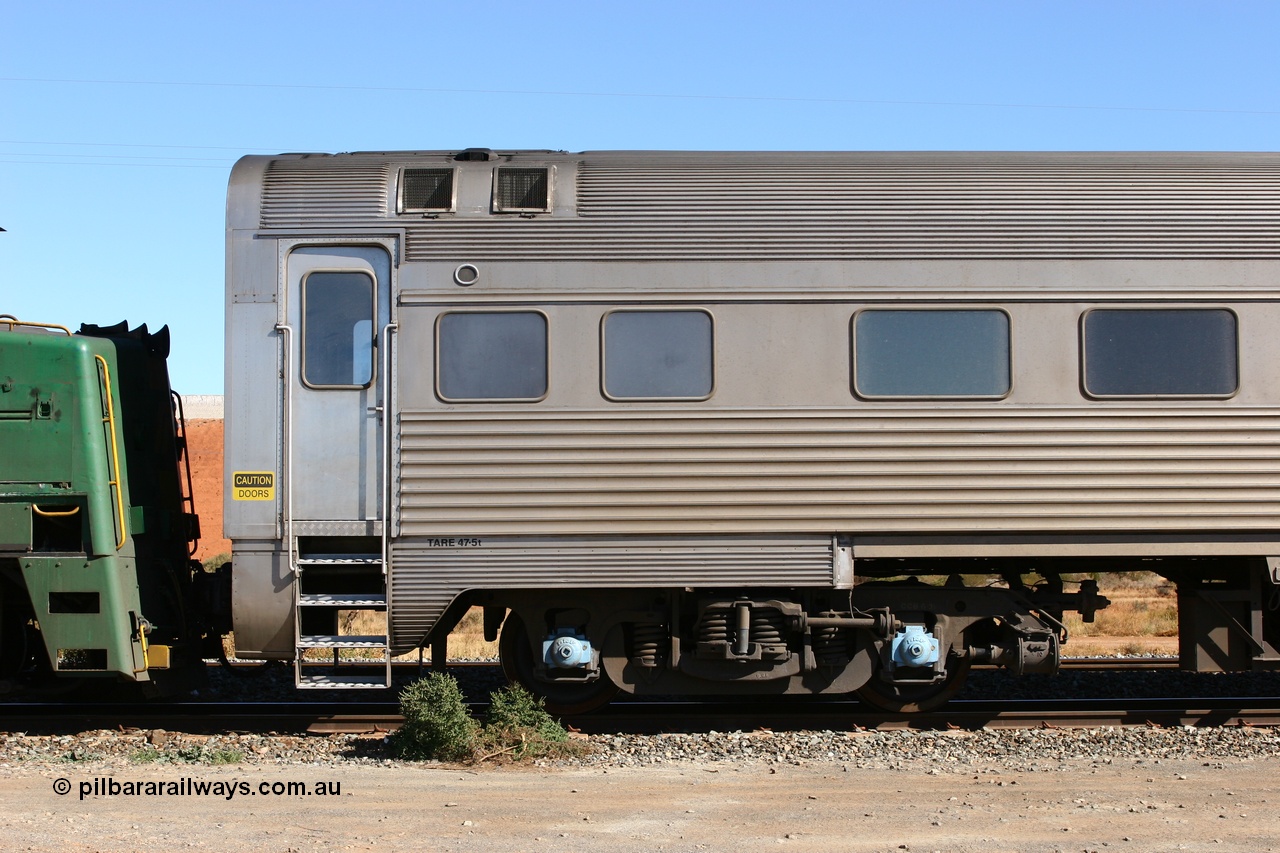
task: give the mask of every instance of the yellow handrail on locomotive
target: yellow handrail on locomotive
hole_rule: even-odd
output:
[[[0,314],[0,322],[8,326],[12,330],[16,326],[25,326],[50,329],[59,330],[71,337],[72,333],[67,327],[57,324],[50,324],[31,321],[22,321],[13,315],[7,314]]]
[[[138,641],[141,648],[143,665],[141,669],[136,668],[132,671],[136,674],[149,670],[148,650],[149,648],[146,637],[146,631],[147,625],[142,619],[138,619]]]
[[[46,510],[42,509],[37,505],[33,503],[32,508],[36,515],[49,518],[68,517],[76,515],[80,512],[80,507],[76,506],[64,511],[52,510]]]
[[[113,406],[111,382],[109,367],[105,359],[99,355],[94,355],[95,360],[101,365],[103,373],[105,385],[107,409],[107,415],[102,422],[107,423],[110,437],[112,468],[115,478],[109,481],[109,486],[115,489],[115,500],[119,524],[119,538],[116,545],[117,550],[123,548],[126,538],[126,524],[120,480],[120,467]]]

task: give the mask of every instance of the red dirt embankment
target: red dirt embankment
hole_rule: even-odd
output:
[[[223,420],[187,420],[187,438],[194,494],[195,510],[200,519],[202,535],[195,557],[202,561],[222,553],[230,553],[231,542],[223,537]]]

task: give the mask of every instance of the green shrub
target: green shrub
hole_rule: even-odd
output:
[[[536,697],[517,684],[492,693],[490,709],[478,745],[478,761],[493,758],[528,759],[545,757],[562,758],[584,754],[589,748],[584,742],[571,740],[568,731],[545,710],[542,699]]]
[[[564,727],[545,710],[542,700],[534,696],[520,685],[512,685],[492,693],[490,709],[486,717],[485,728],[497,732],[509,732],[522,733],[547,743],[562,743],[568,740],[568,734]]]
[[[242,751],[228,748],[213,750],[206,754],[207,759],[210,764],[217,765],[238,764],[243,761],[244,755]]]
[[[584,754],[588,748],[584,742],[571,740],[566,729],[546,712],[541,700],[519,686],[511,686],[494,692],[484,726],[479,725],[469,716],[456,680],[448,675],[434,673],[410,685],[399,696],[404,723],[390,738],[391,752],[402,759],[482,762],[491,759],[519,760],[546,757],[560,758]]]
[[[399,757],[412,760],[438,759],[448,761],[462,761],[473,757],[478,725],[469,715],[463,701],[463,697],[455,679],[445,674],[432,673],[425,678],[408,685],[399,696],[403,724],[390,738],[391,751]]]

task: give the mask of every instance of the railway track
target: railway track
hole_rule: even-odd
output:
[[[1211,698],[1028,700],[957,700],[935,713],[907,715],[877,712],[853,700],[814,701],[810,699],[754,701],[745,709],[740,701],[620,701],[595,714],[564,718],[564,722],[575,730],[590,734],[651,734],[769,729],[779,731],[826,730],[832,731],[1135,726],[1280,726],[1280,697],[1219,697]],[[303,702],[249,703],[185,702],[157,704],[118,704],[8,703],[0,707],[0,727],[8,731],[59,733],[107,729],[159,729],[190,732],[256,731],[373,734],[394,730],[402,720],[393,702]],[[487,706],[473,702],[471,712],[480,716]]]
[[[923,730],[999,728],[1139,726],[1280,726],[1280,696],[1232,696],[1207,698],[957,699],[937,713],[906,715],[884,713],[844,697],[783,697],[745,702],[740,698],[683,700],[620,699],[596,714],[564,718],[572,728],[591,734],[656,734],[671,732],[751,731],[764,728],[779,731],[825,730],[840,731],[918,729]],[[359,698],[290,701],[80,702],[55,699],[0,702],[0,730],[54,733],[109,729],[161,729],[197,733],[237,732],[379,733],[394,730],[402,721],[393,695],[373,702]],[[1116,672],[1178,669],[1176,658],[1079,658],[1064,660],[1062,669],[1077,672]],[[469,670],[485,679],[498,668],[493,662],[450,663],[450,670],[460,675]],[[416,662],[397,663],[396,669],[406,677],[419,668]],[[487,706],[479,701],[470,705],[473,714],[482,715]],[[234,664],[233,668],[255,668],[262,664]],[[270,691],[282,697],[293,691]]]

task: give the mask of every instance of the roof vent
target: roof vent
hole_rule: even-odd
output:
[[[405,213],[417,212],[450,211],[454,206],[454,168],[404,168],[401,178],[400,212]]]
[[[455,156],[455,160],[464,162],[471,161],[487,161],[496,159],[496,155],[491,149],[473,148],[468,148],[459,153]]]
[[[499,168],[495,170],[494,193],[494,212],[534,213],[546,212],[548,208],[549,188],[547,168]]]

